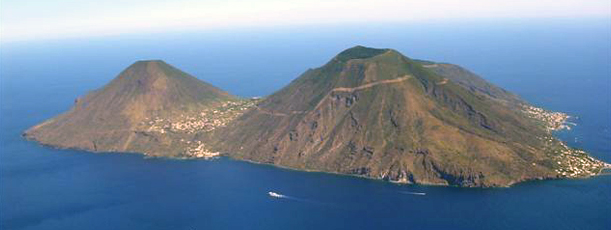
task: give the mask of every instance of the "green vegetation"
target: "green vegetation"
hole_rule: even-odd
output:
[[[501,103],[518,108],[520,108],[522,104],[526,103],[516,95],[490,83],[473,73],[459,66],[445,63],[436,63],[431,61],[419,60],[414,60],[427,69],[440,76],[448,79],[468,90],[481,95],[486,96]]]
[[[346,50],[340,53],[336,56],[336,59],[340,61],[345,61],[353,59],[361,59],[370,58],[381,54],[388,51],[388,49],[378,49],[370,48],[362,46],[356,46],[354,47]]]

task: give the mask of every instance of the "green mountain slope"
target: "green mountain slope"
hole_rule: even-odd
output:
[[[470,91],[487,96],[499,102],[504,103],[510,106],[520,107],[522,105],[527,103],[514,94],[488,82],[479,76],[457,65],[442,63],[436,63],[431,61],[415,60],[425,68],[440,76],[448,79]]]
[[[226,152],[236,158],[300,169],[350,174],[407,183],[437,184],[467,186],[504,186],[530,179],[556,177],[559,173],[551,149],[559,148],[559,142],[546,142],[550,135],[541,123],[528,117],[520,110],[498,101],[501,95],[503,100],[514,100],[513,94],[500,94],[486,82],[465,74],[453,80],[444,77],[461,71],[453,67],[448,70],[432,70],[421,61],[414,61],[391,49],[375,49],[358,46],[342,52],[322,67],[309,70],[282,89],[260,102],[258,106],[214,134],[220,138],[214,145],[216,150]]]

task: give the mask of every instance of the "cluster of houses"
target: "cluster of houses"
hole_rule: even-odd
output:
[[[239,100],[226,102],[216,108],[206,109],[201,111],[188,114],[183,114],[172,117],[163,117],[145,118],[145,121],[141,122],[141,130],[148,133],[171,134],[174,138],[176,134],[182,139],[178,140],[186,146],[184,154],[186,158],[211,158],[219,155],[219,153],[207,150],[205,144],[200,141],[193,140],[194,134],[211,131],[219,127],[223,127],[249,109],[255,107],[257,100],[251,99],[249,100]]]
[[[564,129],[570,130],[570,126],[568,126],[566,122],[569,117],[566,113],[556,112],[547,111],[541,108],[526,105],[524,108],[524,112],[533,118],[545,122],[548,131],[556,131]]]
[[[205,148],[205,144],[200,141],[192,141],[193,145],[188,148],[187,148],[186,152],[185,152],[188,157],[195,158],[201,158],[208,159],[216,157],[220,155],[220,153],[218,152],[212,152],[208,150]]]
[[[152,119],[146,118],[145,119],[146,121],[142,123],[145,125],[150,125],[150,127],[145,131],[150,132],[158,132],[162,134],[165,134],[166,132],[165,130],[171,127],[165,123],[165,119],[158,117]]]
[[[559,154],[556,158],[556,163],[560,166],[555,170],[559,176],[564,177],[570,178],[587,177],[596,175],[600,173],[602,169],[609,166],[603,162],[595,159],[590,156],[585,152],[581,150],[572,149],[565,144],[561,142],[560,143],[562,147],[560,150],[557,150]],[[549,140],[550,142],[553,140]]]
[[[608,168],[610,166],[603,162],[595,159],[590,156],[585,152],[581,150],[577,150],[569,147],[563,142],[559,142],[561,147],[552,151],[556,152],[555,162],[559,167],[555,170],[559,177],[574,178],[587,177],[599,174],[604,168]],[[546,127],[549,132],[565,129],[571,130],[567,123],[568,115],[563,113],[547,111],[541,108],[530,106],[524,106],[524,112],[533,118],[541,121],[545,123]],[[558,141],[550,135],[544,139],[551,146]]]
[[[226,121],[225,123],[223,119],[216,117],[208,118],[204,112],[203,111],[201,116],[192,116],[194,117],[188,116],[181,116],[181,121],[173,122],[171,123],[170,128],[173,132],[178,132],[195,133],[201,131],[211,131],[218,127],[226,125]],[[213,111],[216,112],[216,110]]]
[[[146,118],[144,124],[149,126],[146,132],[156,132],[164,134],[169,131],[176,133],[183,133],[192,134],[200,132],[207,132],[226,125],[227,123],[236,118],[248,109],[255,106],[256,100],[239,100],[237,101],[231,101],[223,103],[221,106],[211,109],[207,109],[191,115],[182,114],[174,118],[167,118],[167,119],[156,117],[152,119]]]

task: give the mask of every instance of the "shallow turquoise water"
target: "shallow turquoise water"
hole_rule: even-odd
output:
[[[103,85],[136,59],[161,59],[235,94],[246,96],[266,95],[285,85],[308,68],[321,65],[341,50],[357,44],[380,47],[392,47],[411,57],[449,62],[462,65],[539,106],[566,112],[577,117],[575,130],[557,134],[572,146],[584,149],[611,163],[611,24],[606,21],[529,23],[511,22],[481,24],[434,24],[284,29],[261,33],[244,32],[238,36],[229,32],[122,37],[30,43],[2,44],[0,68],[0,229],[342,229],[608,229],[611,225],[611,175],[584,180],[539,181],[521,184],[509,189],[468,189],[426,186],[403,186],[372,180],[321,173],[306,173],[222,158],[214,161],[187,161],[160,159],[146,159],[134,154],[95,154],[70,150],[54,150],[24,140],[20,135],[23,130],[68,109],[76,97]],[[275,191],[288,196],[284,199],[270,198],[267,191]],[[405,192],[425,192],[425,197]]]

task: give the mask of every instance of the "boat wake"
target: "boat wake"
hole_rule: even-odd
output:
[[[400,193],[405,194],[412,195],[425,196],[426,194],[427,193],[421,192],[414,192],[404,191],[400,191]]]
[[[275,192],[271,191],[270,190],[267,194],[272,198],[281,199],[291,200],[296,201],[309,203],[313,204],[326,205],[330,205],[327,203],[325,203],[317,201],[295,197],[289,196]]]

